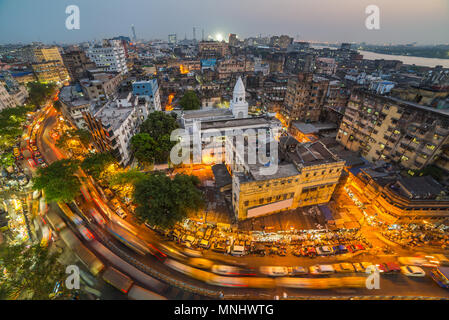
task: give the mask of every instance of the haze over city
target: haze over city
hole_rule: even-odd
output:
[[[449,5],[447,0],[432,0],[423,2],[418,0],[345,0],[343,6],[341,1],[327,0],[246,0],[212,1],[191,0],[187,1],[171,0],[164,1],[120,0],[97,1],[79,0],[43,0],[39,1],[29,0],[12,1],[0,0],[0,43],[22,42],[26,43],[36,41],[51,43],[56,42],[67,43],[106,38],[119,34],[129,36],[131,32],[131,24],[135,25],[137,36],[141,39],[165,39],[169,33],[176,33],[179,39],[192,38],[192,28],[197,27],[196,37],[201,40],[201,30],[204,29],[205,37],[222,34],[226,40],[229,33],[237,33],[240,38],[261,35],[288,34],[298,40],[340,42],[345,41],[375,43],[406,43],[433,44],[449,42]],[[74,4],[80,8],[81,24],[80,30],[66,30],[65,25],[65,7]],[[380,8],[380,30],[369,30],[365,28],[365,8],[372,3]]]

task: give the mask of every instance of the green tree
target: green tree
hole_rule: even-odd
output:
[[[0,155],[0,163],[1,167],[6,168],[13,165],[15,161],[14,155],[12,153],[8,152],[9,153],[4,153]]]
[[[75,174],[79,167],[79,161],[75,160],[63,159],[50,164],[47,168],[39,168],[36,175],[33,179],[33,189],[38,190],[44,190],[47,202],[59,201],[68,202],[73,200],[80,192],[81,183]]]
[[[199,181],[195,176],[178,175],[172,180],[163,173],[156,172],[146,177],[136,183],[133,195],[134,202],[137,206],[135,213],[140,220],[165,228],[173,227],[175,223],[181,221],[186,218],[189,210],[199,210],[204,204],[201,191],[197,188]]]
[[[28,106],[18,106],[13,108],[7,108],[0,111],[0,150],[6,150],[10,148],[17,143],[17,137],[21,135],[23,131],[22,127],[26,120],[26,116],[28,112],[32,111],[32,108]]]
[[[104,171],[111,165],[117,165],[117,160],[108,152],[103,153],[91,153],[86,156],[82,162],[81,167],[87,174],[92,176],[96,180],[105,180]]]
[[[165,163],[169,157],[170,151],[177,142],[170,141],[170,136],[173,130],[177,129],[179,127],[176,121],[176,116],[162,112],[152,112],[149,116],[142,124],[140,128],[140,133],[133,136],[131,140],[131,147],[137,159],[142,163],[146,165],[154,163]]]
[[[167,114],[161,111],[155,111],[157,112],[150,113],[147,119],[141,124],[140,128],[140,132],[149,134],[153,139],[158,140],[161,136],[168,135],[170,136],[171,132],[180,127],[176,121],[176,114],[172,115],[173,114]]]
[[[67,293],[64,287],[64,279],[66,278],[65,267],[58,261],[59,253],[50,252],[49,249],[36,245],[29,246],[24,244],[11,246],[4,244],[0,246],[0,298],[13,300],[20,299],[46,300],[51,299],[52,293],[56,284],[60,282],[61,294],[63,295]]]
[[[179,103],[183,109],[184,110],[196,110],[200,108],[201,104],[201,103],[198,97],[195,92],[196,91],[191,90],[187,90],[189,91],[186,91],[182,98],[181,98]]]
[[[112,176],[109,182],[110,186],[112,187],[119,186],[127,184],[132,184],[134,185],[143,180],[146,176],[146,174],[136,169],[131,169],[127,171],[120,172]]]
[[[29,98],[28,98],[31,103],[37,106],[41,106],[47,99],[51,98],[52,95],[56,93],[57,88],[56,84],[52,83],[30,82],[26,85],[28,86]]]

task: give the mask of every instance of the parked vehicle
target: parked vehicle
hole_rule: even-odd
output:
[[[321,246],[323,247],[318,247],[316,250],[318,255],[324,256],[329,255],[331,255],[333,252],[331,247],[327,246]]]
[[[233,245],[230,249],[230,254],[234,256],[243,256],[245,253],[245,248],[243,246],[237,245]]]
[[[293,275],[300,275],[307,274],[307,269],[305,267],[299,266],[295,266],[293,267],[288,267],[289,274]]]
[[[335,273],[335,271],[332,265],[314,265],[309,268],[309,273],[313,275],[320,275],[331,274]]]
[[[407,276],[412,277],[424,277],[425,275],[425,273],[423,269],[419,267],[415,266],[401,266],[400,269],[401,269],[401,273]]]
[[[382,263],[378,266],[380,271],[380,272],[387,273],[397,273],[401,271],[400,266],[396,263],[392,262],[388,262],[386,263]]]
[[[338,264],[334,264],[333,266],[334,270],[338,273],[350,273],[355,272],[355,270],[354,266],[350,263],[342,263]]]
[[[449,289],[449,267],[438,267],[430,271],[430,274],[432,278],[439,286],[444,288]]]
[[[226,247],[225,243],[220,242],[216,242],[216,244],[215,242],[212,248],[212,251],[223,253],[227,252],[226,251]]]

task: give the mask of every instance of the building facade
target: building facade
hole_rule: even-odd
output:
[[[357,89],[352,94],[345,112],[336,140],[352,151],[358,152],[369,161],[384,160],[398,164],[400,167],[412,170],[420,170],[427,166],[442,160],[449,141],[449,111],[425,106],[391,97],[382,96],[366,90]]]
[[[110,40],[103,40],[102,45],[95,45],[90,47],[87,51],[87,55],[89,59],[95,63],[97,67],[103,69],[104,71],[111,72],[127,73],[128,71],[125,54],[125,48],[120,40]]]
[[[232,157],[226,163],[232,175],[232,203],[234,212],[237,219],[241,220],[305,206],[324,204],[329,202],[343,170],[345,162],[331,152],[320,142],[301,144],[289,135],[280,138],[279,147],[279,164],[275,173],[267,175],[261,174],[260,168],[266,167],[262,164],[250,164],[245,159],[245,154],[257,151],[245,148],[239,152],[233,143],[227,143],[227,147],[233,150],[227,151]],[[278,159],[270,159],[274,161]]]
[[[320,117],[328,91],[329,81],[328,79],[314,75],[310,73],[301,73],[296,77],[289,79],[287,86],[287,90],[283,107],[281,113],[285,120],[287,126],[290,126],[292,121],[313,122],[319,121]]]

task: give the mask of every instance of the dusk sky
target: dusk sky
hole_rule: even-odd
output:
[[[134,24],[138,39],[167,39],[167,34],[176,33],[179,39],[192,38],[192,29],[195,25],[197,39],[201,39],[201,29],[205,30],[205,36],[221,33],[226,36],[230,33],[237,33],[240,38],[261,35],[287,34],[298,40],[309,40],[339,42],[346,41],[374,43],[408,43],[416,41],[421,44],[449,43],[449,0],[260,0],[0,0],[0,43],[10,43],[39,41],[49,43],[56,42],[71,43],[105,38],[120,35],[131,36],[131,24]],[[367,30],[365,26],[365,7],[372,4],[377,5],[380,9],[380,30]],[[80,7],[80,30],[66,30],[65,25],[66,15],[65,7],[72,4]]]

